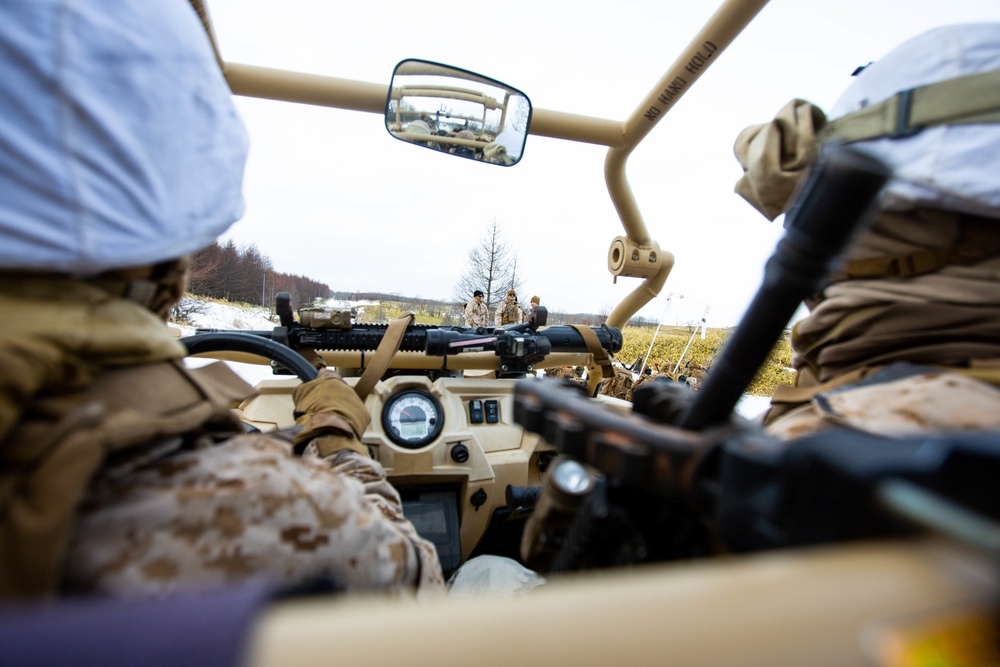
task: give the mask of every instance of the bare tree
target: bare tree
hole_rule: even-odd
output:
[[[329,286],[306,277],[282,273],[274,270],[271,260],[252,244],[244,248],[238,248],[233,240],[229,239],[224,247],[217,242],[192,255],[191,268],[188,292],[202,296],[249,303],[273,304],[274,295],[279,292],[289,292],[293,304],[310,303],[317,299],[328,299],[333,292]]]
[[[192,254],[191,264],[188,277],[190,291],[200,294],[204,294],[208,291],[204,283],[213,278],[218,271],[222,262],[221,247],[216,240],[211,245]]]
[[[495,217],[486,227],[484,234],[468,254],[468,262],[454,288],[453,299],[463,304],[469,300],[475,290],[484,291],[485,302],[492,312],[495,302],[499,302],[503,297],[502,293],[513,286],[515,289],[520,286],[520,279],[517,273],[518,263],[517,255],[503,234],[501,223]]]
[[[523,282],[518,271],[518,258],[515,252],[508,264],[507,278],[505,278],[504,287],[507,289],[513,289],[520,294]]]

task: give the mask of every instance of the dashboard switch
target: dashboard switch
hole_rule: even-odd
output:
[[[470,416],[470,423],[480,424],[484,422],[483,401],[479,400],[471,400],[469,404]]]

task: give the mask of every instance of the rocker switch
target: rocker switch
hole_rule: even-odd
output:
[[[470,422],[476,424],[480,424],[484,422],[483,401],[479,400],[471,400],[469,404],[470,416]]]
[[[499,404],[497,400],[490,399],[485,401],[486,423],[497,423],[500,421],[499,412]]]

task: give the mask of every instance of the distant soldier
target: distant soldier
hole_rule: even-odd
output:
[[[603,382],[599,391],[599,395],[604,395],[625,400],[631,400],[632,393],[634,382],[631,371],[616,366],[614,377]]]
[[[705,381],[708,374],[708,370],[698,362],[694,360],[690,360],[685,365],[685,370],[689,384],[694,388]]]
[[[526,321],[525,314],[520,307],[517,300],[516,290],[509,289],[505,300],[498,308],[495,315],[495,327],[511,324],[519,324]]]
[[[472,299],[467,303],[464,313],[466,327],[485,327],[489,325],[489,312],[488,307],[484,302],[484,293],[479,290],[475,290]]]
[[[658,370],[655,374],[650,367],[646,367],[642,374],[636,379],[628,391],[625,398],[630,401],[632,400],[635,390],[644,384],[653,380],[658,377],[662,377]]]
[[[529,320],[534,309],[540,305],[540,297],[536,296],[532,296],[529,303],[529,307],[524,311],[525,321]]]
[[[582,386],[586,386],[586,379],[583,375],[584,367],[564,366],[545,369],[544,374],[546,378],[552,378],[570,382]]]
[[[545,377],[560,379],[563,378],[572,378],[576,376],[574,369],[570,366],[564,366],[545,369]]]

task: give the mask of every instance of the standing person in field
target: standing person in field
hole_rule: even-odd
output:
[[[501,303],[496,312],[495,317],[495,326],[498,327],[510,324],[519,324],[526,321],[525,315],[518,303],[517,298],[516,290],[509,289],[505,300]]]
[[[540,297],[536,295],[531,297],[528,308],[524,312],[524,321],[529,321],[534,310],[534,309],[540,305]]]
[[[487,327],[489,324],[489,311],[488,307],[484,302],[484,293],[480,290],[475,290],[472,298],[467,304],[464,311],[465,321],[465,326],[470,327]]]

